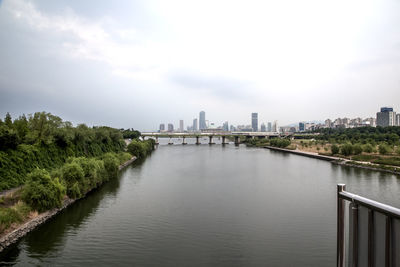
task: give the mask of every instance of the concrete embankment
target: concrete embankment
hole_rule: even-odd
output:
[[[79,199],[70,199],[66,197],[63,203],[62,207],[53,209],[45,212],[41,213],[35,217],[25,222],[12,231],[4,234],[0,238],[0,252],[12,244],[16,242],[21,238],[34,229],[38,226],[44,223],[72,204]],[[136,157],[132,157],[131,159],[124,163],[119,166],[119,170],[122,170],[136,160]],[[79,198],[81,199],[86,198],[85,197]]]
[[[280,148],[269,146],[264,146],[262,147],[267,148],[276,151],[288,152],[289,153],[300,155],[313,158],[325,160],[330,161],[347,161],[347,159],[345,159],[337,157],[322,155],[316,153],[300,151],[298,150],[292,150],[288,149]]]

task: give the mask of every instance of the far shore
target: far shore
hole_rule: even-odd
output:
[[[400,168],[395,166],[387,166],[376,164],[369,162],[352,160],[340,157],[334,156],[322,155],[318,153],[314,152],[304,151],[297,149],[294,150],[290,149],[281,148],[270,146],[261,146],[271,150],[285,152],[303,156],[324,160],[329,161],[335,164],[343,165],[353,167],[371,170],[385,172],[400,175]]]

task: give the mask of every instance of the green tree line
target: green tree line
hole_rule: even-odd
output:
[[[38,168],[50,170],[62,166],[69,157],[98,157],[106,153],[111,152],[117,153],[124,151],[126,145],[123,139],[123,133],[138,137],[140,133],[133,130],[121,130],[103,126],[99,127],[89,127],[84,124],[80,124],[75,127],[69,122],[63,121],[60,117],[44,112],[38,112],[27,116],[23,115],[13,120],[8,112],[3,121],[0,119],[0,190],[7,189],[18,186],[24,183],[27,176],[33,169]]]
[[[400,127],[398,126],[383,127],[377,126],[379,127],[364,127],[339,129],[329,128],[325,128],[316,130],[315,133],[320,133],[312,138],[329,141],[331,143],[345,143],[349,142],[353,144],[357,143],[366,144],[375,144],[385,142],[390,145],[399,145],[400,143],[399,139],[400,135]]]

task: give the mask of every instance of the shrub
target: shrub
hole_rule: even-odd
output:
[[[353,155],[353,146],[350,144],[345,144],[341,146],[340,150],[342,155],[347,156],[351,155],[352,153]]]
[[[119,162],[115,154],[109,153],[108,153],[103,156],[104,167],[106,176],[104,180],[108,180],[111,178],[116,177],[118,172],[119,166]]]
[[[378,149],[380,154],[384,155],[390,152],[390,149],[388,145],[384,144],[380,144]]]
[[[372,153],[373,152],[373,148],[371,144],[365,144],[363,147],[363,151],[367,153]]]
[[[144,147],[142,146],[140,141],[132,140],[132,142],[128,145],[127,149],[129,153],[138,158],[145,156],[145,154]]]
[[[331,146],[331,149],[332,155],[338,154],[340,149],[339,148],[338,146],[334,144],[334,145]]]
[[[67,163],[61,168],[62,177],[65,182],[67,186],[67,195],[72,198],[76,198],[76,190],[72,192],[72,187],[77,183],[78,183],[80,190],[78,191],[82,192],[80,193],[85,192],[86,186],[86,184],[84,180],[84,172],[81,166],[76,162],[69,162],[71,163]]]
[[[120,164],[124,163],[131,159],[132,158],[131,154],[124,152],[120,153],[118,153],[117,156]]]
[[[290,145],[291,143],[291,141],[287,139],[273,138],[275,139],[270,139],[270,145],[273,146],[277,147],[284,148]]]
[[[354,145],[353,146],[353,153],[354,155],[358,155],[362,153],[363,151],[363,150],[360,144],[356,144]]]
[[[43,169],[36,169],[27,176],[28,180],[26,184],[23,189],[22,196],[23,201],[36,210],[40,212],[53,208],[61,206],[63,197],[65,194],[65,187],[59,182],[58,178],[52,179],[47,171]]]

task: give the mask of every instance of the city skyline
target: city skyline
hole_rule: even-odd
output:
[[[218,3],[203,1],[194,5],[177,1],[150,1],[142,2],[122,1],[115,5],[108,1],[97,1],[95,10],[89,3],[75,1],[2,0],[0,4],[0,34],[2,41],[0,69],[0,117],[10,112],[13,118],[40,110],[56,114],[75,124],[108,125],[118,128],[135,128],[142,131],[151,130],[161,121],[173,121],[183,119],[187,126],[200,110],[207,110],[208,120],[220,124],[227,120],[234,125],[247,123],[249,114],[257,110],[260,121],[278,120],[283,126],[302,120],[324,120],[329,117],[367,117],[375,113],[377,107],[389,105],[398,110],[400,95],[398,76],[400,68],[398,37],[400,33],[400,3],[396,1],[355,1],[301,2],[289,0],[287,4],[274,1],[255,1],[248,5],[222,1]],[[222,21],[219,14],[225,14]],[[288,12],[288,6],[294,7]]]
[[[325,127],[329,128],[334,127],[344,127],[342,128],[354,127],[373,126],[371,127],[382,126],[400,126],[400,113],[396,113],[396,110],[392,107],[387,106],[383,107],[380,107],[380,111],[377,112],[375,116],[370,116],[362,118],[358,116],[350,118],[348,116],[338,117],[333,120],[331,118],[327,118],[324,120],[303,120],[285,125],[278,125],[278,120],[268,121],[258,121],[258,112],[252,112],[250,118],[250,123],[238,124],[229,124],[227,120],[221,123],[209,122],[205,116],[205,111],[200,111],[199,118],[194,118],[192,126],[188,126],[182,131],[199,131],[210,128],[211,129],[222,129],[225,131],[232,131],[232,127],[237,130],[236,128],[254,132],[260,131],[262,132],[281,131],[285,132],[285,129],[291,132],[293,128],[300,132],[305,131],[319,127]],[[197,122],[201,117],[205,126],[197,128]],[[157,131],[165,131],[165,124],[161,123]],[[179,124],[180,126],[178,130],[182,130],[183,121],[179,119]],[[174,125],[174,123],[172,122],[168,124]]]

